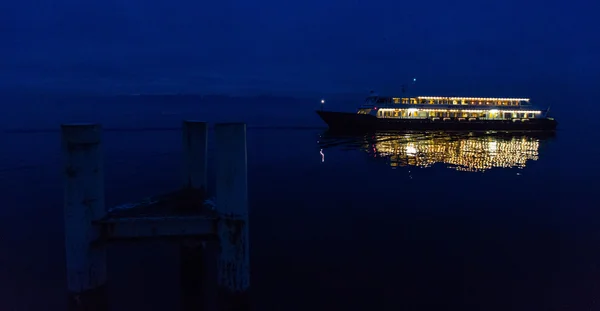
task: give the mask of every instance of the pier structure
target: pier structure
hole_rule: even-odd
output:
[[[180,261],[182,310],[205,310],[207,306],[214,306],[218,311],[249,310],[249,254],[246,125],[242,123],[221,123],[214,126],[216,149],[215,164],[208,163],[208,123],[198,121],[183,121],[183,167],[181,184],[172,191],[135,202],[110,208],[105,207],[102,129],[100,124],[66,124],[61,126],[65,186],[64,193],[64,214],[68,300],[68,309],[74,311],[92,310],[107,311],[109,307],[107,292],[107,256],[106,245],[124,240],[170,238],[180,245]],[[207,192],[207,167],[214,164],[216,174],[214,200],[208,199],[214,197]],[[212,285],[208,276],[206,262],[217,262]]]

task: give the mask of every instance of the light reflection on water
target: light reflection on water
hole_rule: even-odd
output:
[[[339,147],[359,150],[365,152],[371,157],[385,160],[392,167],[418,167],[425,168],[430,167],[437,163],[443,164],[448,168],[459,171],[482,172],[494,168],[525,168],[528,163],[538,160],[540,156],[539,149],[543,142],[554,137],[554,133],[542,133],[538,132],[524,133],[505,133],[447,132],[422,132],[400,133],[381,132],[355,136],[341,136],[326,132],[320,135],[319,144],[322,149]]]

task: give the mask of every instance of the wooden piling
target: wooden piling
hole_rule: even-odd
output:
[[[91,243],[99,237],[99,232],[91,223],[105,217],[103,163],[101,147],[101,126],[97,124],[67,124],[61,126],[62,138],[62,149],[64,161],[65,188],[64,197],[64,214],[67,280],[67,286],[69,294],[68,310],[108,310],[106,286],[107,279],[106,268],[106,250],[103,245],[95,245]]]
[[[246,138],[246,125],[242,123],[224,123],[215,125],[216,147],[216,207],[219,214],[219,218],[217,227],[220,246],[218,258],[218,300],[219,310],[249,310],[249,250],[248,217],[247,161]]]
[[[190,189],[199,189],[206,190],[207,182],[207,159],[208,137],[208,125],[206,122],[194,121],[188,121],[183,122],[183,157],[184,162],[183,181],[183,187]]]

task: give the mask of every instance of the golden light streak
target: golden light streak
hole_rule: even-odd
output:
[[[428,137],[412,137],[381,135],[376,135],[373,149],[373,143],[365,144],[364,150],[370,153],[376,153],[378,157],[387,158],[389,165],[393,167],[404,166],[429,167],[437,163],[444,163],[449,168],[461,171],[479,172],[488,170],[492,168],[524,168],[527,162],[539,160],[539,139],[528,137],[521,137],[503,138],[486,136],[482,137],[466,137],[458,139],[444,136]]]

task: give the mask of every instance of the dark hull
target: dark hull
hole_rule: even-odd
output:
[[[552,131],[556,129],[557,123],[555,120],[545,118],[533,119],[526,121],[485,120],[475,120],[471,121],[465,120],[460,121],[456,119],[444,121],[442,119],[433,121],[429,119],[406,119],[380,118],[370,115],[342,112],[317,111],[317,113],[329,127],[331,130],[340,131],[360,131],[383,130],[469,130],[474,131],[497,130],[520,131]]]

